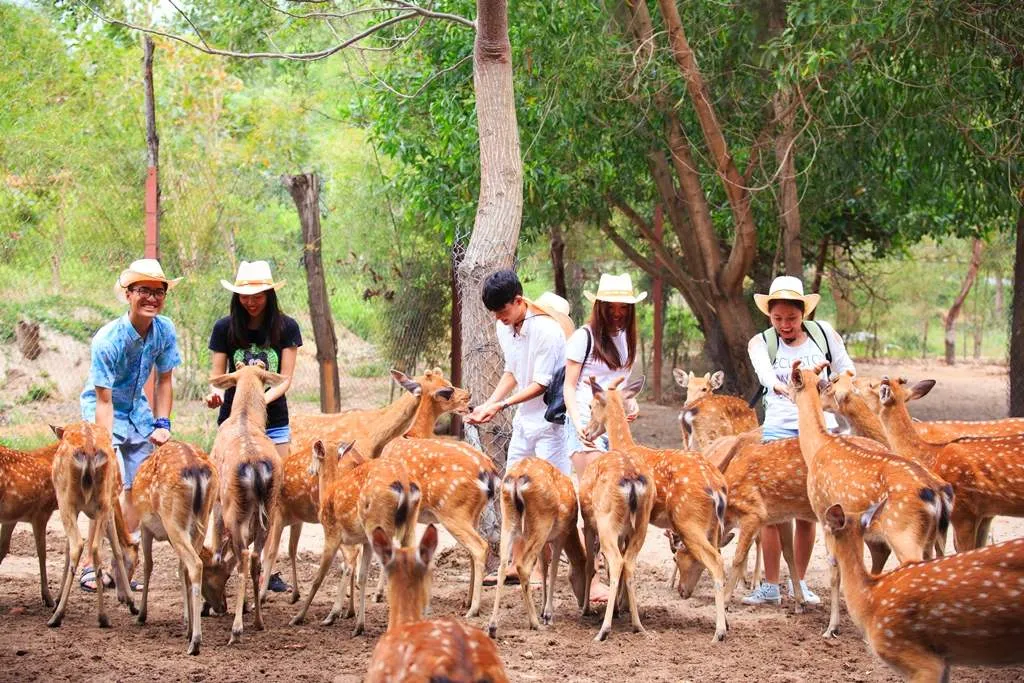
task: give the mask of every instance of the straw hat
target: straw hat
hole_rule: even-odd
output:
[[[121,272],[117,281],[117,286],[124,290],[136,282],[153,281],[165,283],[169,291],[183,278],[168,279],[165,275],[159,262],[154,259],[140,259],[131,263],[129,267]]]
[[[814,293],[805,295],[803,291],[803,283],[799,278],[791,276],[780,276],[775,278],[771,284],[768,294],[754,294],[754,299],[757,306],[765,315],[770,315],[769,310],[770,303],[775,300],[800,301],[804,304],[804,316],[809,315],[820,301],[820,295]]]
[[[584,296],[591,302],[600,301],[619,303],[635,304],[647,298],[647,292],[636,293],[629,274],[613,275],[605,273],[601,275],[597,293],[584,292]]]
[[[567,339],[576,330],[575,325],[569,315],[570,309],[570,305],[568,301],[562,297],[550,291],[546,291],[535,300],[526,299],[528,306],[538,311],[555,319],[562,329]]]
[[[252,262],[242,261],[239,266],[235,280],[233,284],[221,279],[220,284],[226,289],[240,295],[252,295],[269,290],[275,290],[283,286],[286,281],[274,282],[268,261],[261,261]]]

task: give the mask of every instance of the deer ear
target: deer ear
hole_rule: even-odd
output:
[[[422,392],[421,386],[416,382],[403,373],[393,368],[390,372],[393,379],[401,386],[415,396],[420,396]]]
[[[604,389],[600,385],[597,381],[596,376],[590,376],[589,381],[592,390],[593,396],[603,402],[605,401]]]
[[[60,426],[53,425],[49,425],[51,429],[55,435],[58,439],[62,439],[64,432],[64,427]]]
[[[349,453],[354,448],[355,442],[345,442],[343,441],[338,443],[337,450],[337,455],[339,460]]]
[[[443,373],[441,368],[439,367],[433,367],[432,372],[435,376],[439,377],[443,377]]]
[[[685,388],[687,387],[689,380],[689,375],[681,369],[675,367],[672,372],[674,380],[680,387]]]
[[[846,516],[841,504],[833,504],[826,510],[825,517],[825,524],[830,531],[834,533],[846,527]]]
[[[450,387],[442,387],[434,392],[435,399],[436,398],[447,401],[451,399],[454,394],[454,388]]]
[[[930,379],[918,381],[913,387],[905,400],[916,400],[921,398],[928,394],[935,385],[937,381]]]
[[[321,460],[325,458],[326,454],[326,450],[325,445],[322,440],[318,439],[313,443],[313,454],[316,459]],[[339,453],[340,455],[341,449],[343,444],[339,444]]]
[[[724,381],[724,371],[719,370],[712,374],[710,380],[710,385],[712,390],[717,390],[723,385]]]
[[[799,388],[803,386],[803,378],[800,369],[800,360],[794,360],[791,369],[791,381],[792,385]]]
[[[867,529],[871,524],[876,516],[883,510],[887,503],[888,498],[887,494],[879,501],[868,508],[861,516],[860,523],[862,529]]]
[[[645,376],[641,374],[641,376],[627,384],[622,391],[623,396],[626,400],[634,397],[641,393],[645,384]]]
[[[216,388],[223,389],[227,389],[236,385],[237,381],[237,377],[233,374],[224,374],[212,377],[210,377],[209,384]]]
[[[884,379],[878,390],[879,399],[883,406],[891,407],[891,406],[895,405],[895,397],[888,383]]]
[[[387,566],[392,560],[394,553],[394,549],[391,538],[388,535],[381,527],[376,527],[372,533],[372,546],[374,551],[380,559],[383,566]]]
[[[817,387],[819,394],[825,394],[828,389],[829,389],[830,385],[828,381],[823,379],[820,379],[817,384]]]
[[[418,556],[422,564],[429,565],[435,553],[438,543],[438,534],[435,524],[429,524],[421,539],[418,552]]]

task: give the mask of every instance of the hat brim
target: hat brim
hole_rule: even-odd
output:
[[[168,291],[175,286],[184,278],[182,277],[171,279],[164,277],[139,272],[125,269],[120,275],[117,280],[117,285],[122,288],[126,288],[138,282],[147,281],[166,283]]]
[[[599,292],[597,294],[585,291],[583,294],[586,299],[592,303],[598,301],[602,301],[612,303],[617,303],[636,304],[646,299],[648,292],[642,292],[634,296],[626,295],[606,295]]]
[[[754,294],[755,303],[759,310],[767,316],[770,316],[769,307],[771,301],[781,300],[784,301],[801,301],[804,305],[804,310],[803,314],[806,318],[814,310],[820,301],[820,295],[815,293],[800,296],[793,294],[784,294],[780,293],[775,295],[758,294]]]
[[[270,290],[276,290],[285,285],[286,281],[284,280],[270,284],[247,285],[237,286],[225,280],[220,280],[220,284],[227,290],[240,295],[249,296]]]
[[[576,328],[571,318],[565,314],[527,299],[528,306],[537,310],[542,314],[552,317],[560,326],[566,338],[570,337],[574,333]]]

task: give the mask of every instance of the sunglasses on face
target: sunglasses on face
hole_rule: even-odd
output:
[[[134,287],[127,290],[133,292],[144,298],[149,298],[157,300],[163,300],[166,295],[166,289],[153,289],[146,287]]]

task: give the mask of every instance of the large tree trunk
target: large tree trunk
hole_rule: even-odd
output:
[[[340,391],[337,361],[337,342],[324,275],[321,253],[322,242],[319,203],[319,182],[315,173],[281,177],[282,182],[289,191],[298,210],[303,238],[303,262],[307,275],[307,287],[311,318],[317,350],[320,380],[320,406],[323,413],[335,413],[340,411]]]
[[[144,55],[143,59],[145,115],[148,166],[145,187],[145,246],[144,253],[147,258],[159,259],[159,225],[160,195],[158,175],[159,163],[159,139],[157,134],[155,116],[155,101],[153,75],[153,63],[154,45],[150,35],[144,35]]]
[[[1024,233],[1024,204],[1018,208],[1018,219],[1016,227],[1015,261],[1014,268],[1014,285],[1012,293],[1012,313],[1010,329],[1009,374],[1010,393],[1009,400],[1009,415],[1015,417],[1024,417],[1024,283]]]
[[[550,248],[554,280],[555,293],[564,298],[568,299],[565,271],[565,261],[564,257],[565,247],[565,242],[561,225],[556,224],[551,227],[550,232]]]
[[[964,302],[975,280],[980,265],[983,242],[976,237],[973,242],[971,259],[960,291],[949,310],[942,316],[945,329],[945,358],[948,365],[955,365],[955,325]]]
[[[502,356],[495,335],[494,320],[481,302],[481,287],[485,278],[495,270],[512,267],[520,229],[522,210],[522,167],[515,110],[506,0],[477,0],[477,31],[474,49],[474,81],[480,148],[481,172],[480,192],[474,228],[469,244],[458,270],[462,315],[464,386],[471,391],[474,400],[480,401],[489,396],[499,379],[503,368]],[[481,447],[500,465],[504,464],[510,432],[509,418],[503,415],[477,429]],[[472,437],[472,429],[467,429],[467,436]]]
[[[795,164],[795,109],[792,105],[793,93],[787,89],[777,93],[773,100],[775,115],[779,120],[780,129],[775,140],[776,161],[778,165],[778,205],[785,274],[802,278],[803,268],[803,260],[801,242],[801,222]]]

